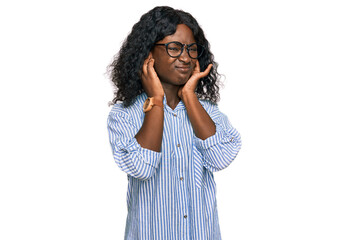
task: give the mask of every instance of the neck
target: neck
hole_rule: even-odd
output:
[[[162,85],[166,96],[167,104],[170,108],[175,109],[181,99],[180,98],[178,95],[178,91],[180,87],[180,86],[168,84],[163,82],[161,82]]]

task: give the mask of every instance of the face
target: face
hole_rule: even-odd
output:
[[[179,57],[175,58],[171,57],[167,54],[166,47],[158,45],[153,48],[152,53],[153,57],[155,60],[154,67],[157,74],[163,84],[169,84],[179,86],[185,84],[190,77],[194,69],[197,60],[190,58],[185,48],[182,53]],[[177,41],[184,44],[190,44],[196,42],[194,38],[193,34],[190,28],[183,24],[178,24],[176,30],[176,32],[172,35],[167,36],[163,39],[156,43],[168,43],[173,41]]]

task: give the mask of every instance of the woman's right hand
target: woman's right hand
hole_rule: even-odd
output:
[[[164,91],[161,83],[154,68],[154,60],[152,57],[152,53],[150,53],[146,60],[145,60],[143,65],[141,77],[142,83],[143,88],[148,96],[149,97],[154,97],[163,99],[164,95]]]

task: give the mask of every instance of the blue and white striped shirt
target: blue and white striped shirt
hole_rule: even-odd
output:
[[[143,104],[147,96],[143,93],[137,97],[133,105],[126,108],[121,104],[115,104],[109,114],[108,123],[109,136],[115,162],[128,176],[128,186],[127,201],[128,213],[125,234],[125,240],[177,240],[181,239],[204,240],[221,240],[216,201],[216,188],[213,173],[225,168],[233,161],[241,147],[240,134],[230,124],[226,116],[221,113],[216,105],[206,101],[200,101],[216,125],[216,134],[204,140],[199,139],[195,135],[186,111],[185,106],[181,100],[173,111],[167,104],[164,97],[164,122],[161,152],[157,152],[142,148],[134,137],[143,124],[144,116],[142,109]]]

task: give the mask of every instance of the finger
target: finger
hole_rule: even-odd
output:
[[[146,75],[147,73],[147,66],[149,63],[150,59],[152,59],[152,54],[150,51],[149,54],[145,60],[144,61],[143,67],[143,71]]]
[[[150,58],[148,62],[147,69],[148,67],[148,70],[152,69],[154,65],[154,59],[152,58]]]
[[[202,78],[208,75],[211,70],[211,69],[213,65],[211,64],[210,63],[206,69],[204,70],[206,71],[200,72],[201,79]]]
[[[147,64],[147,72],[148,74],[152,74],[152,70],[154,70],[153,66],[155,62],[156,61],[152,58],[150,58]]]
[[[149,62],[149,58],[146,58],[143,64],[142,68],[142,72],[143,74],[147,74],[148,72],[147,71],[147,67]]]
[[[200,72],[200,65],[198,59],[196,62],[196,65],[194,69],[194,72]]]
[[[141,80],[142,84],[143,86],[143,84],[146,80],[146,78],[144,74],[142,72],[141,76]]]
[[[214,64],[209,64],[207,68],[206,68],[204,72],[206,72],[208,75],[209,73],[210,72],[213,65]]]
[[[147,73],[151,75],[153,78],[155,73],[156,75],[156,73],[154,69],[154,60],[155,59],[151,58],[148,63],[147,68]]]

